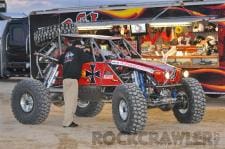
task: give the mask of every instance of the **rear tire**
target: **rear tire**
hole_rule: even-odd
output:
[[[114,121],[118,129],[121,133],[130,134],[135,134],[143,130],[145,126],[147,118],[147,104],[146,100],[143,95],[143,94],[139,88],[134,84],[123,84],[123,85],[116,87],[116,88],[113,94],[112,103],[112,109]]]
[[[78,103],[77,107],[76,112],[75,114],[80,117],[93,117],[100,113],[102,111],[104,104],[102,101],[78,101]]]
[[[173,111],[176,118],[179,122],[184,123],[196,123],[200,122],[203,118],[205,109],[206,103],[205,95],[201,85],[200,84],[196,79],[192,78],[184,78],[182,82],[183,86],[181,90],[185,95],[184,94],[184,99],[182,105],[182,106],[177,104],[177,105],[174,106]],[[186,104],[183,103],[187,102],[186,103]]]
[[[18,83],[15,87],[12,93],[11,101],[11,105],[12,111],[15,117],[20,123],[27,124],[39,124],[46,120],[48,116],[50,109],[50,105],[49,94],[47,90],[43,84],[40,81],[36,80],[29,79],[27,80],[23,80]]]
[[[104,104],[102,100],[103,95],[102,97],[101,89],[100,87],[92,86],[79,86],[79,98],[76,112],[75,114],[80,117],[93,117],[100,113],[102,111]]]

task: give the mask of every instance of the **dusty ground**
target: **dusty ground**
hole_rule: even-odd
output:
[[[112,117],[110,104],[106,104],[102,112],[96,118],[79,118],[80,127],[76,128],[62,128],[61,125],[63,114],[62,109],[57,107],[53,106],[48,119],[43,124],[34,126],[30,125],[22,125],[15,120],[11,112],[10,103],[10,97],[11,91],[15,84],[18,80],[0,81],[0,149],[7,148],[12,149],[16,148],[21,149],[51,148],[55,149],[80,148],[130,148],[175,148],[225,148],[225,96],[216,100],[208,99],[207,110],[204,119],[201,123],[190,125],[178,123],[171,112],[162,112],[157,109],[150,110],[149,113],[147,125],[143,133],[135,136],[121,136],[118,132],[114,124]],[[98,136],[98,140],[94,139]]]

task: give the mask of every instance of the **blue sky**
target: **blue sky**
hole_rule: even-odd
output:
[[[80,5],[82,6],[99,5],[106,4],[104,5],[111,4],[126,4],[127,2],[132,3],[151,2],[158,2],[156,3],[163,1],[177,1],[175,0],[5,0],[7,1],[8,9],[9,12],[23,12],[28,13],[33,10],[44,10],[52,8],[79,7]]]
[[[33,10],[41,10],[45,9],[56,8],[69,7],[68,3],[69,1],[71,7],[71,0],[7,0],[8,9],[6,10],[9,12],[23,12],[28,13]],[[72,2],[74,4],[77,2]]]

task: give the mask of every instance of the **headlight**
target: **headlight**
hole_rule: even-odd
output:
[[[183,73],[183,77],[187,78],[188,76],[189,78],[189,73],[186,69]]]
[[[167,72],[165,73],[165,77],[167,80],[170,79],[170,74],[171,73]]]

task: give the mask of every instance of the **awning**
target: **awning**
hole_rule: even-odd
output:
[[[157,23],[175,23],[179,24],[184,23],[194,23],[192,22],[206,21],[211,20],[216,17],[212,16],[200,17],[195,17],[189,16],[191,17],[175,18],[160,18],[153,20],[153,18],[145,19],[139,20],[141,19],[135,20],[129,20],[113,21],[96,22],[84,23],[76,23],[77,26],[100,26],[117,25],[125,25],[140,24]]]
[[[210,22],[225,22],[225,18],[218,18],[216,19],[212,19],[208,21]]]

